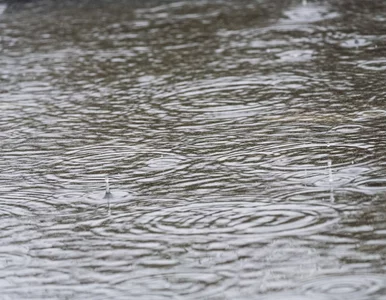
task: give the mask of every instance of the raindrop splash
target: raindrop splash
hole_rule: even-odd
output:
[[[105,177],[106,187],[106,191],[104,196],[105,197],[103,198],[107,200],[108,208],[108,215],[111,215],[111,205],[110,201],[113,197],[110,191],[109,180],[108,176]]]
[[[328,163],[329,180],[330,192],[330,199],[333,204],[335,202],[333,186],[332,168],[332,162],[330,158],[327,163]]]

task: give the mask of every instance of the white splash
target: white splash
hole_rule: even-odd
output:
[[[328,167],[329,177],[330,196],[330,198],[331,202],[335,202],[333,186],[333,182],[332,167],[332,163],[331,159],[328,159],[327,163]]]
[[[105,194],[104,199],[107,199],[108,210],[108,214],[110,217],[111,213],[111,208],[110,199],[113,197],[110,191],[109,180],[108,176],[105,177],[106,186],[106,190]]]

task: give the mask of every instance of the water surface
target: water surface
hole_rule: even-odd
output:
[[[0,286],[4,299],[355,299],[384,299],[386,278],[385,262],[386,138],[385,74],[386,7],[383,1],[145,1],[66,1],[59,4],[47,0],[0,4],[0,146]],[[110,179],[112,199],[104,199],[106,174]]]

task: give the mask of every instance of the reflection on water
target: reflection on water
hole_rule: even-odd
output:
[[[386,162],[384,83],[386,5],[381,1],[163,1],[68,1],[60,2],[42,1],[0,3],[0,136],[1,140],[0,179],[0,286],[6,299],[294,299],[381,299],[385,291],[385,236]],[[111,193],[106,195],[105,176],[109,178]]]

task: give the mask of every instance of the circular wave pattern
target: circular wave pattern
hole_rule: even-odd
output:
[[[67,170],[71,168],[81,167],[83,171],[90,173],[94,171],[99,173],[109,171],[109,169],[117,168],[117,164],[124,164],[125,162],[133,166],[140,164],[146,165],[150,168],[154,167],[157,170],[162,169],[160,170],[170,169],[170,164],[174,165],[179,163],[184,158],[174,154],[167,150],[153,149],[141,149],[120,145],[92,145],[94,146],[85,147],[71,151],[66,154],[67,158],[56,162],[53,164],[59,169],[63,169]]]
[[[199,236],[211,236],[228,235],[234,238],[252,235],[259,237],[270,237],[300,234],[308,234],[316,232],[321,232],[338,221],[338,212],[333,208],[322,205],[297,204],[293,203],[273,204],[243,203],[222,203],[211,204],[193,204],[154,210],[136,208],[131,212],[114,216],[114,211],[112,218],[103,222],[99,228],[94,228],[95,233],[100,235],[119,234],[124,238],[134,234],[143,236],[150,235],[171,235],[180,237]]]
[[[187,299],[198,299],[200,296],[204,298],[217,295],[232,284],[235,284],[234,279],[228,278],[227,274],[221,274],[193,271],[184,271],[186,272],[163,273],[159,274],[147,275],[129,278],[129,280],[118,283],[117,287],[129,288],[131,296],[142,296],[143,290],[147,290],[159,296],[157,299],[170,299],[177,294],[178,295],[187,297]]]
[[[288,74],[279,74],[276,76],[245,76],[241,78],[237,77],[226,77],[210,80],[191,82],[183,82],[175,86],[172,92],[167,91],[165,92],[161,91],[153,98],[157,100],[157,108],[159,107],[159,102],[162,102],[162,108],[152,110],[154,111],[163,110],[167,115],[182,114],[199,114],[202,118],[219,119],[223,119],[269,115],[273,114],[272,107],[279,103],[279,99],[274,100],[269,95],[277,93],[277,90],[272,88],[278,85],[282,86],[288,86],[289,89],[301,86],[307,79],[300,76],[292,75],[289,79]],[[260,92],[268,96],[271,101],[262,100],[256,102],[255,95]]]
[[[50,181],[58,184],[67,188],[69,184],[74,185],[79,189],[80,184],[85,191],[87,186],[94,189],[104,189],[104,181],[103,179],[106,174],[110,175],[113,192],[117,190],[115,185],[117,183],[126,185],[122,190],[130,190],[127,184],[131,185],[140,182],[155,181],[166,176],[182,169],[186,168],[186,157],[172,152],[170,149],[158,149],[150,147],[132,147],[125,145],[118,144],[114,145],[104,144],[98,144],[79,148],[67,152],[63,158],[54,162],[49,166],[55,176],[51,176]]]
[[[262,166],[268,169],[287,171],[291,171],[325,169],[327,165],[327,160],[331,159],[334,167],[340,167],[355,164],[355,165],[368,164],[373,158],[372,152],[362,147],[353,145],[325,144],[294,144],[283,147],[279,147],[275,149],[268,150],[263,160]]]
[[[255,299],[264,300],[312,300],[331,300],[330,298],[323,296],[316,295],[311,298],[309,296],[296,294],[292,295],[286,294],[288,293],[284,293],[282,294],[274,294],[264,297],[258,297]],[[250,298],[249,298],[247,299],[252,299]]]
[[[315,279],[303,285],[302,290],[307,294],[317,295],[320,294],[335,297],[332,299],[358,299],[358,297],[375,296],[376,294],[383,295],[384,289],[386,282],[386,277],[379,275],[368,275],[362,274],[360,275],[332,276],[328,276]]]

